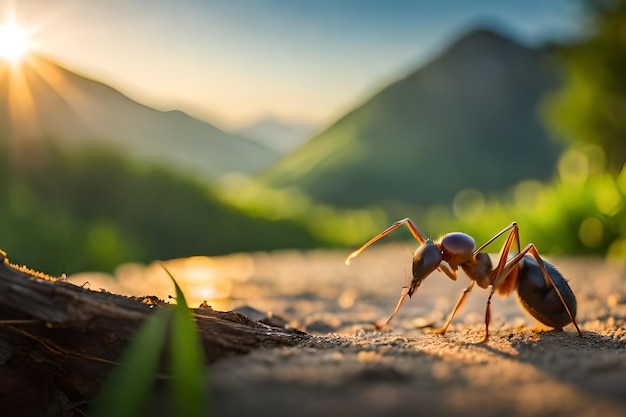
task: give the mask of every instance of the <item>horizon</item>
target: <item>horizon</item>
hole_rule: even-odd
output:
[[[357,9],[349,2],[288,3],[282,0],[269,0],[249,4],[245,2],[177,3],[164,0],[156,2],[118,2],[90,8],[75,1],[66,0],[50,4],[41,0],[0,1],[0,19],[7,20],[12,10],[18,23],[33,32],[34,52],[77,74],[111,86],[133,100],[163,111],[178,110],[227,130],[234,130],[265,118],[301,122],[322,126],[330,124],[386,86],[422,66],[466,32],[479,28],[492,29],[526,46],[566,40],[580,32],[581,25],[570,2],[560,1],[547,6],[537,0],[521,6],[512,2],[481,1],[469,6],[455,0],[435,6],[421,2],[395,2],[396,8],[383,7],[375,2],[364,2]],[[197,39],[209,35],[222,37],[221,41],[207,45]],[[170,24],[173,31],[163,32],[164,23]],[[110,30],[112,23],[117,23],[115,32]],[[288,29],[293,36],[283,36]]]

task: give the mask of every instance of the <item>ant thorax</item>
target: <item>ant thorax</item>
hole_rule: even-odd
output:
[[[476,254],[475,258],[465,264],[461,264],[461,266],[466,275],[472,280],[481,288],[488,288],[491,283],[492,262],[489,255],[483,252]]]

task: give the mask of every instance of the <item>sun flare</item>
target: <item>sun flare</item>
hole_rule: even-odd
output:
[[[19,25],[14,18],[10,17],[0,26],[0,57],[3,59],[12,63],[19,63],[31,49],[33,45],[29,30]]]

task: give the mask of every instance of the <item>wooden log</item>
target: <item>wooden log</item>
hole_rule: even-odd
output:
[[[171,308],[169,304],[154,297],[127,297],[102,291],[92,291],[36,271],[9,263],[4,252],[0,252],[0,415],[51,416],[80,415],[86,403],[96,396],[104,380],[116,364],[117,359],[129,340],[147,318],[157,310]],[[258,347],[297,345],[311,337],[297,330],[273,327],[251,320],[237,312],[220,312],[207,308],[193,309],[207,360],[212,362],[224,356],[247,353]]]

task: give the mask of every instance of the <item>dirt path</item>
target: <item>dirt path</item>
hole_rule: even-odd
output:
[[[515,296],[495,299],[492,305],[493,319],[491,340],[486,344],[478,343],[484,335],[483,319],[487,292],[476,288],[445,336],[430,333],[431,327],[440,325],[469,281],[462,273],[456,283],[438,272],[428,278],[387,329],[379,332],[372,323],[391,314],[403,285],[410,280],[411,253],[396,243],[371,248],[348,267],[344,266],[345,252],[321,251],[242,255],[210,259],[211,268],[221,281],[228,280],[228,299],[220,304],[219,308],[236,308],[254,319],[264,318],[278,324],[284,323],[316,336],[302,346],[260,350],[248,355],[223,359],[212,365],[210,371],[212,402],[215,416],[465,416],[626,416],[626,276],[623,263],[607,263],[594,259],[551,259],[568,280],[578,299],[578,321],[585,338],[580,338],[570,326],[563,332],[541,331],[517,303]],[[193,299],[193,284],[184,282]]]
[[[391,327],[380,333],[371,323],[390,314],[409,273],[411,255],[397,245],[392,244],[366,252],[349,267],[342,265],[346,253],[330,252],[288,253],[254,256],[255,269],[252,276],[233,290],[234,304],[245,303],[261,311],[272,311],[301,329],[318,336],[306,346],[262,351],[216,363],[211,370],[216,415],[292,416],[402,416],[406,415],[451,416],[626,416],[626,283],[623,266],[594,260],[554,259],[577,296],[579,305],[579,321],[585,337],[580,339],[570,327],[564,332],[538,332],[532,319],[525,314],[513,296],[493,301],[494,331],[488,344],[481,344],[486,290],[475,290],[447,336],[431,335],[428,325],[440,325],[468,281],[463,275],[456,283],[441,274],[433,274],[404,306]]]
[[[457,416],[626,416],[626,358],[622,342],[615,338],[586,332],[586,338],[581,340],[572,333],[538,334],[529,331],[512,335],[507,331],[499,331],[486,346],[471,342],[482,337],[480,330],[472,329],[443,337],[420,333],[405,336],[364,332],[353,335],[320,338],[307,346],[255,352],[248,356],[226,360],[216,364],[211,372],[214,390],[213,401],[217,415],[300,416],[402,416],[406,415]]]

